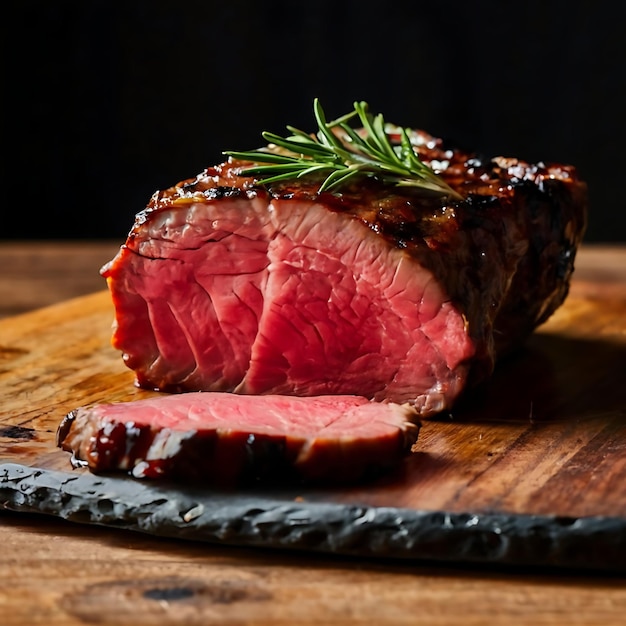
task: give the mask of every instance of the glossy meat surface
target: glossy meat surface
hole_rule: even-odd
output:
[[[416,130],[415,137],[421,155],[464,199],[449,201],[428,193],[413,193],[366,178],[338,193],[317,194],[312,180],[266,187],[237,175],[244,163],[231,162],[212,167],[195,177],[156,194],[137,218],[124,247],[104,269],[117,314],[113,342],[141,386],[168,391],[226,391],[244,394],[289,394],[293,395],[356,394],[380,401],[411,402],[423,417],[450,408],[466,386],[489,375],[499,355],[516,347],[561,304],[567,294],[576,251],[585,229],[587,189],[572,167],[526,163],[502,158],[487,160],[443,146],[442,142]]]

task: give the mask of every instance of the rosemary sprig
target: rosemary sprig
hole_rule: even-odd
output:
[[[368,103],[355,101],[353,111],[329,123],[317,97],[314,102],[314,113],[318,126],[317,134],[309,134],[291,126],[285,127],[293,134],[285,138],[270,132],[263,132],[262,136],[269,143],[267,147],[245,152],[229,151],[223,153],[228,156],[257,164],[239,171],[240,176],[258,177],[258,183],[265,184],[314,176],[325,178],[319,188],[319,192],[336,189],[355,177],[362,176],[374,177],[402,187],[412,187],[433,192],[460,199],[460,195],[446,184],[433,170],[420,160],[410,141],[408,128],[394,128],[400,135],[400,145],[394,145],[390,140],[382,114],[373,115],[368,112]],[[356,118],[360,121],[361,130],[357,131],[347,123]]]

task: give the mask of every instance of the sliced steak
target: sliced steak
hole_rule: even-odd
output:
[[[270,395],[256,397],[223,393],[195,393],[191,392],[123,403],[101,404],[80,408],[68,414],[58,429],[57,444],[65,450],[73,453],[74,464],[86,465],[95,473],[124,471],[137,478],[164,478],[227,487],[253,482],[282,482],[295,480],[310,483],[325,481],[352,482],[394,467],[409,453],[418,436],[419,427],[414,410],[407,405],[371,402],[360,396],[327,396],[310,398]]]
[[[434,194],[413,192],[364,178],[336,193],[317,193],[318,185],[305,180],[264,186],[238,175],[243,163],[234,161],[208,168],[197,177],[155,194],[139,215],[120,253],[103,268],[115,307],[113,346],[119,349],[140,386],[163,391],[224,391],[242,394],[284,394],[302,396],[355,394],[379,401],[410,402],[423,417],[450,408],[465,387],[490,375],[497,356],[517,346],[564,301],[586,218],[586,187],[572,167],[529,163],[504,157],[488,160],[445,146],[443,142],[417,130],[413,137],[420,155],[463,199],[451,201]]]

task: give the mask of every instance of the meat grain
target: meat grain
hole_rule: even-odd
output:
[[[565,299],[586,220],[586,187],[572,167],[501,158],[485,159],[452,147],[420,130],[411,135],[421,159],[428,164],[463,198],[455,201],[427,192],[416,193],[366,177],[334,193],[317,193],[319,184],[303,179],[293,183],[263,185],[238,175],[245,164],[233,160],[206,169],[197,176],[155,194],[140,214],[119,254],[103,268],[116,310],[112,342],[142,387],[169,392],[201,391],[230,392],[245,395],[358,395],[381,402],[410,403],[423,418],[451,408],[464,389],[490,375],[497,357],[521,344]]]

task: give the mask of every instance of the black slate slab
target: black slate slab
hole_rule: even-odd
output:
[[[96,476],[87,472],[73,475],[4,462],[0,467],[0,503],[5,509],[54,515],[74,522],[123,528],[160,536],[233,545],[304,550],[363,557],[516,566],[533,566],[626,572],[626,521],[620,518],[459,513],[311,502],[289,493],[277,493],[271,497],[257,495],[252,491],[236,494],[215,492],[162,485],[125,478]]]

